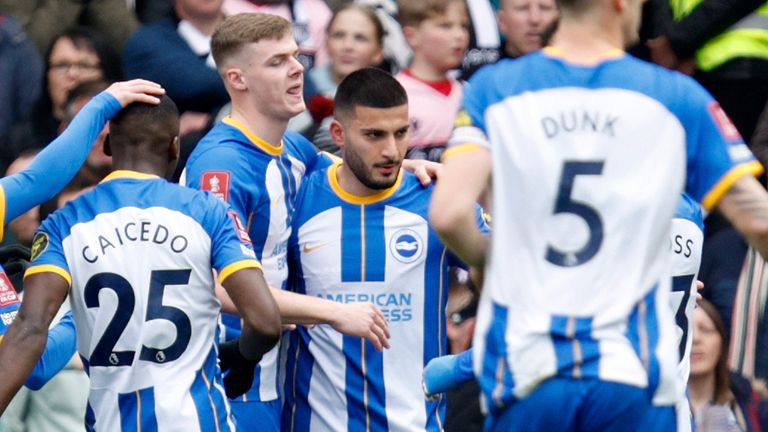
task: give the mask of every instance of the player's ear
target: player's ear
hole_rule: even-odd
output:
[[[339,148],[343,148],[345,143],[344,136],[344,128],[342,124],[336,119],[334,119],[329,126],[329,130],[332,138],[334,142]]]
[[[225,70],[224,74],[226,82],[229,84],[230,88],[241,91],[247,90],[247,84],[241,69],[234,67],[232,67]]]
[[[168,157],[170,161],[176,161],[179,159],[180,151],[180,140],[179,136],[174,136],[170,145],[168,149]]]
[[[107,134],[104,139],[103,146],[103,151],[105,155],[109,156],[113,156],[111,147],[110,138],[110,134]]]

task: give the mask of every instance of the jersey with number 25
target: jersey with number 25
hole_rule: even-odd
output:
[[[26,275],[52,271],[71,283],[70,301],[76,324],[78,351],[92,380],[85,423],[96,430],[171,430],[186,431],[233,430],[225,394],[217,377],[217,350],[215,341],[220,304],[214,293],[212,268],[217,270],[221,281],[243,268],[258,267],[247,233],[238,231],[239,221],[226,205],[212,195],[175,185],[153,176],[130,171],[115,171],[90,192],[69,203],[46,220],[35,238],[35,255]]]
[[[714,99],[690,78],[646,63],[618,51],[592,66],[572,65],[553,49],[546,49],[517,60],[505,60],[479,71],[470,82],[447,157],[460,151],[462,144],[488,148],[493,156],[493,209],[494,231],[475,338],[475,364],[489,410],[497,410],[530,393],[544,379],[553,376],[596,379],[647,388],[657,404],[674,404],[683,392],[677,376],[677,355],[672,314],[668,305],[670,265],[668,241],[673,216],[682,190],[710,210],[735,180],[762,170]]]

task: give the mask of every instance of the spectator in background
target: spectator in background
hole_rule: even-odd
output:
[[[335,10],[327,29],[327,50],[331,61],[327,65],[312,69],[304,81],[311,81],[316,93],[308,97],[307,104],[308,111],[315,125],[310,132],[314,137],[313,142],[319,150],[334,152],[339,150],[330,135],[329,128],[333,111],[333,100],[339,83],[350,73],[363,68],[378,65],[382,60],[382,42],[384,34],[383,26],[371,8],[353,3],[349,3]]]
[[[501,0],[501,7],[497,14],[499,29],[505,35],[504,52],[505,57],[514,58],[524,55],[542,48],[546,43],[547,35],[559,17],[559,12],[555,0]]]
[[[238,0],[224,0],[223,10],[227,16],[245,12],[261,12],[280,16],[291,22],[294,36],[299,47],[299,60],[307,72],[316,67],[322,66],[328,63],[328,55],[326,47],[326,30],[331,19],[332,14],[330,9],[324,0],[264,0],[260,1]]]
[[[161,84],[177,105],[182,114],[180,132],[182,136],[192,132],[205,129],[212,117],[229,99],[210,52],[210,40],[214,30],[223,19],[222,0],[215,0],[202,2],[194,0],[174,0],[174,16],[140,27],[126,42],[122,65],[128,78],[145,78]]]
[[[8,16],[0,15],[0,77],[3,77],[0,81],[0,138],[6,133],[12,124],[22,119],[31,108],[39,96],[42,89],[41,80],[43,65],[41,58],[34,44],[26,35],[15,18]]]
[[[65,105],[68,92],[80,82],[97,79],[112,81],[120,80],[119,63],[116,56],[98,33],[84,27],[76,27],[68,30],[54,40],[46,52],[43,83],[43,92],[33,108],[23,120],[14,124],[4,139],[0,139],[2,146],[0,154],[0,169],[5,170],[9,164],[26,149],[41,148],[54,139],[58,134],[61,122],[65,119]]]
[[[408,43],[413,51],[413,58],[410,66],[395,76],[406,90],[408,95],[411,142],[406,158],[439,161],[446,144],[452,132],[455,118],[460,106],[462,95],[462,85],[455,79],[449,77],[448,72],[460,65],[468,44],[468,14],[465,2],[461,0],[400,0],[400,20]]]
[[[691,361],[691,375],[688,386],[688,391],[697,429],[702,432],[759,431],[768,429],[768,405],[763,397],[752,389],[750,382],[744,377],[729,371],[727,364],[728,341],[723,323],[713,305],[705,300],[699,300],[694,311],[694,320],[693,343]]]
[[[114,52],[120,53],[127,38],[138,27],[138,22],[134,14],[128,9],[126,0],[0,0],[0,13],[15,16],[21,23],[28,35],[35,43],[40,53],[44,53],[54,39],[67,28],[81,25],[89,27],[102,34]]]

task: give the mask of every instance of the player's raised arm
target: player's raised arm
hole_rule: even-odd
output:
[[[4,196],[0,202],[4,202],[5,212],[1,222],[6,223],[35,206],[51,198],[67,185],[78,171],[85,160],[96,138],[108,121],[122,108],[133,102],[141,102],[153,104],[159,103],[157,96],[164,94],[164,90],[157,84],[150,81],[137,79],[113,84],[106,90],[92,99],[75,118],[66,130],[33,159],[32,164],[26,169],[11,176],[0,179],[0,188]]]
[[[56,313],[66,297],[69,289],[69,282],[60,275],[52,272],[42,272],[31,275],[25,279],[25,295],[24,300],[14,322],[6,333],[0,346],[0,374],[3,378],[0,382],[0,414],[2,414],[10,401],[22,385],[40,357],[44,350],[49,326]]]
[[[430,205],[429,217],[432,225],[446,245],[463,261],[473,267],[483,268],[489,238],[481,233],[477,223],[477,203],[488,188],[491,175],[491,159],[489,150],[470,144],[465,144],[449,149],[444,156],[444,165],[439,181],[437,181]]]
[[[749,175],[744,175],[734,183],[722,197],[717,207],[734,226],[737,230],[743,234],[747,240],[764,258],[768,259],[768,193],[755,178]]]

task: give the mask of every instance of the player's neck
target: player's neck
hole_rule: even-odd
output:
[[[232,104],[232,110],[231,117],[235,120],[246,126],[251,132],[275,148],[280,148],[282,138],[287,128],[287,121],[272,119],[267,118],[257,111]]]
[[[138,159],[136,160],[113,162],[112,171],[132,171],[145,174],[155,175],[162,178],[167,178],[168,172],[168,166],[166,165],[161,166],[156,163]]]
[[[622,32],[620,28],[608,25],[596,19],[592,20],[583,19],[578,22],[565,20],[560,23],[557,31],[553,37],[550,46],[554,47],[564,59],[572,63],[586,65],[592,65],[600,62],[617,52],[622,51],[624,46]]]
[[[447,79],[447,71],[442,71],[430,64],[424,59],[417,55],[416,55],[408,69],[409,69],[411,75],[423,81],[432,82],[439,82]]]
[[[702,408],[713,401],[716,396],[715,394],[715,374],[713,373],[707,376],[695,375],[691,375],[688,384],[688,390],[691,406],[694,411]]]

